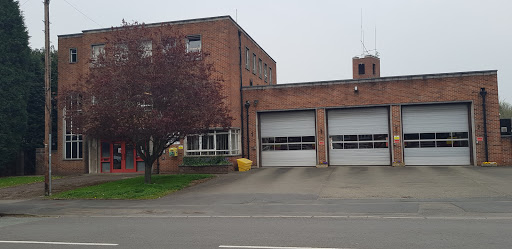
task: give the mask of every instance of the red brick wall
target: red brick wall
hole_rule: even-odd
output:
[[[506,137],[502,137],[501,139],[502,157],[502,161],[500,165],[505,166],[512,166],[512,137],[510,136]]]
[[[367,56],[361,58],[359,57],[354,57],[352,58],[353,70],[353,79],[379,78],[380,76],[380,58],[371,55],[367,55]],[[359,64],[364,64],[365,66],[365,74],[360,75],[359,72]],[[373,74],[373,64],[375,64],[375,74]]]
[[[227,97],[225,101],[231,111],[231,115],[233,118],[232,127],[241,127],[240,112],[240,66],[238,29],[241,29],[242,72],[243,86],[249,86],[252,79],[254,85],[265,85],[264,79],[245,69],[245,47],[249,48],[251,57],[253,53],[271,68],[273,83],[277,83],[276,72],[276,63],[269,55],[230,18],[223,17],[204,20],[196,20],[170,23],[173,29],[185,35],[193,35],[200,34],[202,41],[202,51],[209,54],[208,62],[213,63],[217,73],[212,76],[219,76],[223,79],[224,93]],[[59,89],[83,82],[84,77],[89,71],[89,62],[92,45],[104,43],[105,37],[109,35],[109,30],[101,30],[97,31],[89,31],[81,34],[59,37]],[[57,152],[54,156],[54,170],[56,174],[88,173],[88,168],[85,160],[64,160],[62,136],[59,136],[59,146]],[[178,172],[178,165],[182,163],[183,150],[179,150],[179,157],[168,158],[168,154],[160,159],[160,172],[171,173]],[[69,63],[69,48],[77,48],[78,63]],[[58,134],[64,134],[62,127],[62,118],[59,119]],[[161,29],[164,34],[168,30],[156,24],[153,29]],[[59,112],[59,118],[63,114]]]
[[[390,134],[392,143],[389,145],[392,146],[393,153],[392,164],[398,166],[402,166],[403,164],[403,155],[401,143],[403,139],[402,135],[401,114],[401,106],[399,105],[392,105],[391,108],[391,129],[392,133]],[[394,141],[394,136],[399,136],[399,142],[395,144]]]
[[[325,109],[321,108],[316,110],[316,121],[317,125],[316,126],[317,148],[317,156],[318,160],[317,164],[323,164],[323,162],[328,162],[327,157],[327,149],[328,143],[325,135],[326,133],[326,120]]]
[[[486,88],[487,93],[487,119],[489,154],[489,160],[502,163],[502,150],[499,126],[497,73],[493,70],[485,72],[460,73],[429,75],[407,76],[372,79],[351,80],[328,82],[323,82],[244,88],[244,99],[252,101],[259,100],[258,106],[251,109],[251,116],[260,111],[283,110],[296,110],[318,108],[326,108],[372,106],[411,104],[440,103],[460,102],[473,103],[474,118],[470,121],[474,124],[475,130],[474,137],[483,137],[482,99],[479,93],[481,88]],[[475,164],[480,165],[485,159],[484,143],[476,144],[477,159]],[[393,107],[392,117],[394,122],[398,118],[398,107]],[[401,148],[395,148],[395,159],[401,158]],[[251,138],[251,146],[256,146],[256,138]],[[251,131],[255,130],[255,125],[250,124]],[[360,91],[353,91],[356,85]],[[254,154],[251,154],[251,160],[254,160]]]

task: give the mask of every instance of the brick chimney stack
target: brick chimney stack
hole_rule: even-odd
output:
[[[361,57],[354,57],[352,58],[353,64],[353,79],[379,78],[380,76],[380,60],[381,59],[376,56],[372,55],[365,55]]]

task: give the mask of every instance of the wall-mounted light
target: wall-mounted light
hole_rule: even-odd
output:
[[[259,102],[258,100],[254,100],[254,103],[253,101],[255,108]]]
[[[354,88],[354,92],[358,93],[356,92],[358,92],[358,87],[356,85]]]

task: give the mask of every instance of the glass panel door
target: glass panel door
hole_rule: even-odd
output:
[[[101,142],[101,172],[105,173],[109,173],[111,168],[111,144],[107,142]]]
[[[130,144],[126,144],[125,146],[126,150],[125,149],[126,153],[125,157],[126,163],[126,170],[128,171],[132,171],[134,168],[134,146]]]
[[[123,167],[123,147],[121,143],[114,143],[113,146],[113,171],[120,171]]]

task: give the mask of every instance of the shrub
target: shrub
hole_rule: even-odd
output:
[[[232,165],[232,164],[226,157],[222,156],[212,156],[210,157],[184,157],[182,166],[200,166],[219,165]]]

